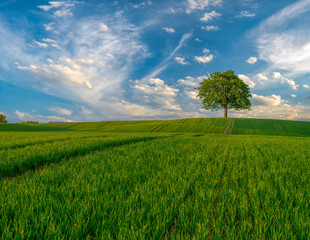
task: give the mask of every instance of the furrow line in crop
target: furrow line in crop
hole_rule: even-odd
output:
[[[251,237],[253,237],[253,235],[255,227],[255,220],[253,212],[253,209],[249,192],[249,174],[248,169],[247,152],[245,146],[243,146],[244,156],[245,163],[246,177],[246,185],[245,192],[247,200],[249,215],[251,219],[251,226],[252,224],[251,231]]]
[[[166,124],[161,124],[157,126],[150,132],[152,133],[157,132],[157,128],[158,129],[162,126]]]
[[[227,164],[227,162],[229,158],[230,154],[230,150],[228,150],[228,152],[225,158],[225,160],[222,173],[221,176],[220,182],[217,194],[214,205],[212,210],[212,214],[209,220],[208,227],[210,230],[209,236],[207,238],[208,240],[212,238],[211,237],[213,233],[212,223],[212,219],[215,220],[217,207],[218,207],[219,199],[219,197],[221,193],[223,183],[223,179],[226,172]]]
[[[282,127],[281,126],[278,121],[275,120],[275,121],[278,126],[278,127],[283,134],[284,132],[284,131]]]
[[[95,145],[79,148],[73,149],[69,149],[63,152],[58,152],[52,155],[39,155],[34,158],[26,159],[22,162],[18,162],[13,166],[2,164],[0,166],[0,180],[4,178],[10,177],[13,179],[20,176],[29,171],[35,171],[40,168],[54,163],[58,163],[78,156],[84,156],[91,153],[95,151],[103,150],[107,148],[117,147],[129,144],[154,140],[160,138],[164,137],[143,137],[141,138],[133,138],[116,140],[109,142],[105,142]]]
[[[276,120],[272,120],[274,124],[274,125],[276,128],[278,132],[282,132],[281,131],[275,121]]]
[[[102,135],[100,136],[92,136],[74,137],[70,137],[57,139],[45,140],[34,142],[27,143],[15,144],[10,146],[0,147],[0,150],[6,150],[19,149],[31,146],[39,145],[43,145],[48,143],[63,142],[68,140],[79,139],[96,138],[102,138],[107,137]]]
[[[178,216],[178,212],[175,217],[172,220],[172,224],[168,230],[167,239],[171,239],[173,236],[175,229],[176,231],[178,220],[179,220]],[[184,200],[184,201],[186,205],[191,198],[192,198],[193,194],[193,185],[195,184],[191,184],[191,185],[187,194],[185,195]],[[179,209],[178,210],[179,212]]]
[[[157,134],[159,132],[169,124],[164,124],[164,125],[160,127],[160,128],[156,130]]]

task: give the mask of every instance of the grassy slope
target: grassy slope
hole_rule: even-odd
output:
[[[63,123],[44,124],[36,125],[6,124],[0,124],[0,131],[52,131],[67,130],[110,132],[135,132],[156,133],[160,132],[165,133],[223,133],[230,134],[271,135],[279,135],[310,136],[310,122],[264,119],[249,119],[243,118],[234,119],[212,118],[195,118],[191,119],[163,120],[141,121],[115,121],[93,122]]]

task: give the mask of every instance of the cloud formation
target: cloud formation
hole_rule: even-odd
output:
[[[186,65],[190,63],[188,62],[186,62],[185,58],[181,57],[175,57],[176,62],[182,65]]]
[[[143,94],[142,98],[143,98],[145,104],[149,105],[156,108],[160,109],[177,110],[181,110],[180,105],[176,103],[175,96],[176,98],[178,91],[179,93],[179,89],[173,88],[167,85],[162,79],[156,78],[150,78],[152,79],[141,81],[137,80],[135,81],[133,86],[132,86],[139,94],[139,92]]]
[[[216,12],[217,11],[214,11],[206,13],[204,15],[200,20],[204,22],[209,22],[207,21],[213,20],[213,19],[218,17],[222,15],[221,14]]]
[[[252,13],[248,11],[242,10],[244,11],[242,11],[237,15],[235,16],[238,18],[246,17],[249,18],[255,17],[257,15],[254,13]]]
[[[257,62],[257,58],[255,57],[251,57],[245,61],[250,64],[255,64]]]
[[[203,10],[208,7],[211,6],[216,6],[221,5],[223,1],[221,0],[187,0],[187,8],[186,12],[189,13],[196,10]]]
[[[290,77],[301,76],[310,72],[309,64],[310,66],[310,42],[309,38],[310,34],[310,30],[307,26],[307,21],[305,21],[306,15],[304,14],[310,12],[310,2],[307,0],[302,0],[290,5],[262,22],[259,27],[251,33],[256,36],[256,42],[260,59],[267,62],[270,66],[268,71],[282,70],[286,71],[289,78]],[[303,16],[303,21],[299,23],[297,28],[291,21],[297,21]]]
[[[68,0],[70,1],[51,1],[47,2],[50,4],[46,5],[40,5],[37,7],[47,12],[53,9],[58,9],[52,13],[58,17],[63,17],[68,16],[72,17],[73,15],[72,11],[71,13],[71,8],[76,5],[76,1],[72,1]]]
[[[202,31],[203,30],[210,31],[218,31],[219,29],[219,27],[217,26],[212,26],[214,25],[210,26],[201,26]]]
[[[162,29],[169,33],[175,33],[175,30],[173,28],[169,28],[165,27]]]

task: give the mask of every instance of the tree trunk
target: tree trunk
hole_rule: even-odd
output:
[[[227,118],[227,107],[225,107],[224,110],[224,118]]]

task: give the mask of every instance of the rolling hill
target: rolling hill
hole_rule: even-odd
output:
[[[222,118],[192,118],[188,119],[164,120],[126,121],[113,121],[91,122],[59,123],[33,125],[13,124],[0,124],[0,131],[79,131],[114,132],[123,133],[127,132],[152,133],[199,133],[203,134],[212,133],[231,135],[241,134],[242,135],[272,135],[295,136],[310,136],[310,122],[268,119],[233,118],[224,119]]]

